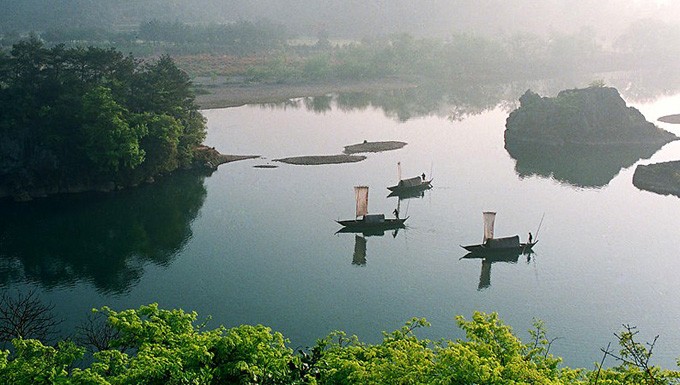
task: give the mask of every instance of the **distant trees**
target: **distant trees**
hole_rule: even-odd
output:
[[[645,65],[656,68],[660,67],[664,69],[672,68],[676,68],[678,60],[680,60],[680,50],[673,42],[680,40],[680,27],[675,24],[667,23],[656,20],[644,19],[632,24],[618,37],[614,43],[614,47],[625,55],[629,66],[634,67]]]
[[[465,32],[454,33],[444,38],[417,38],[406,33],[373,36],[342,43],[334,43],[328,30],[323,23],[318,27],[316,44],[294,44],[292,27],[266,20],[252,21],[241,20],[228,23],[189,23],[178,20],[149,19],[134,26],[126,25],[123,30],[98,27],[64,26],[54,27],[40,33],[40,37],[50,44],[65,44],[69,47],[87,45],[103,47],[115,46],[126,52],[135,52],[137,56],[158,56],[162,54],[177,56],[201,55],[184,59],[184,63],[202,75],[211,76],[225,70],[219,65],[224,63],[227,71],[235,71],[221,55],[232,55],[242,59],[243,67],[236,66],[239,75],[255,81],[280,82],[373,79],[388,76],[415,78],[440,79],[465,77],[470,80],[504,80],[522,78],[551,77],[557,74],[597,72],[645,67],[652,68],[675,62],[680,55],[675,43],[680,36],[680,29],[658,20],[643,20],[631,25],[616,39],[608,41],[599,39],[594,28],[584,27],[575,32],[555,32],[548,34],[517,32],[507,35],[488,35]],[[0,35],[0,45],[7,45],[15,39],[11,33]],[[202,60],[209,62],[208,69],[195,62]]]
[[[208,45],[216,48],[221,47],[233,52],[258,52],[282,46],[291,35],[282,25],[264,21],[257,22],[241,21],[225,24],[205,24],[191,25],[177,21],[171,22],[154,19],[140,24],[138,31],[138,38],[144,40],[183,44],[189,43],[194,44]]]
[[[0,188],[13,193],[34,189],[67,189],[71,185],[90,185],[111,181],[120,186],[137,183],[146,178],[187,166],[191,163],[194,147],[201,143],[205,135],[205,123],[195,104],[188,76],[176,67],[171,58],[164,56],[154,62],[143,63],[112,49],[88,48],[67,49],[61,44],[48,49],[37,39],[33,37],[14,45],[9,55],[0,56],[0,129]]]
[[[54,27],[40,33],[40,37],[51,44],[67,44],[71,46],[83,45],[108,46],[112,44],[134,51],[147,50],[176,54],[220,53],[224,54],[243,55],[265,52],[285,46],[292,34],[282,25],[264,20],[254,22],[242,20],[230,23],[190,24],[179,21],[167,21],[152,19],[140,23],[134,30],[116,31],[99,27]]]
[[[584,73],[614,69],[613,52],[608,51],[586,32],[570,35],[556,35],[549,38],[526,34],[520,34],[494,39],[472,34],[457,34],[446,39],[426,38],[416,38],[407,34],[399,34],[377,39],[366,39],[356,42],[322,48],[315,46],[310,52],[291,46],[279,56],[261,65],[252,67],[248,72],[251,80],[277,82],[334,80],[358,80],[397,77],[409,80],[442,82],[463,80],[472,81],[503,81],[542,78],[569,73]],[[280,68],[283,61],[287,64],[284,68]]]

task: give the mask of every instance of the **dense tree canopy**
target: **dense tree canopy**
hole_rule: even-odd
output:
[[[112,49],[90,48],[65,49],[61,44],[47,49],[36,37],[14,44],[9,54],[0,57],[0,189],[12,194],[31,189],[67,189],[72,185],[88,186],[112,182],[122,187],[191,164],[194,148],[205,138],[205,123],[195,104],[188,76],[176,67],[172,59],[164,56],[154,62],[142,62]]]

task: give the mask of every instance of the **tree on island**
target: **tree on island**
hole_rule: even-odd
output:
[[[61,44],[48,49],[35,36],[14,45],[9,54],[0,56],[0,195],[26,196],[77,190],[100,189],[104,186],[124,187],[191,165],[195,148],[205,139],[205,122],[195,103],[189,76],[178,68],[170,57],[164,56],[153,62],[143,62],[112,49],[88,48],[65,49]]]

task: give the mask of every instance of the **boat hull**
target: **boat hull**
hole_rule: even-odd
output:
[[[490,247],[483,244],[470,245],[466,246],[460,246],[474,255],[485,256],[512,254],[516,253],[519,254],[524,254],[532,251],[532,248],[538,241],[530,243],[521,243],[517,246],[501,247]]]
[[[339,224],[348,229],[365,230],[386,230],[406,227],[404,223],[409,217],[403,218],[385,219],[384,221],[376,222],[367,222],[362,219],[358,220],[341,220],[335,221]]]
[[[422,183],[415,185],[397,185],[386,187],[394,194],[404,194],[422,191],[432,188],[431,182],[432,180],[427,181],[423,181]]]

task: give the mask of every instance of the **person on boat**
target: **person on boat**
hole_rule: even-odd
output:
[[[396,219],[399,219],[399,210],[395,208],[395,211],[394,209],[393,213]]]
[[[426,175],[424,172],[421,176],[423,183],[426,179]]]
[[[529,232],[528,237],[528,243],[531,244],[532,242],[532,238],[533,240],[531,232]]]

